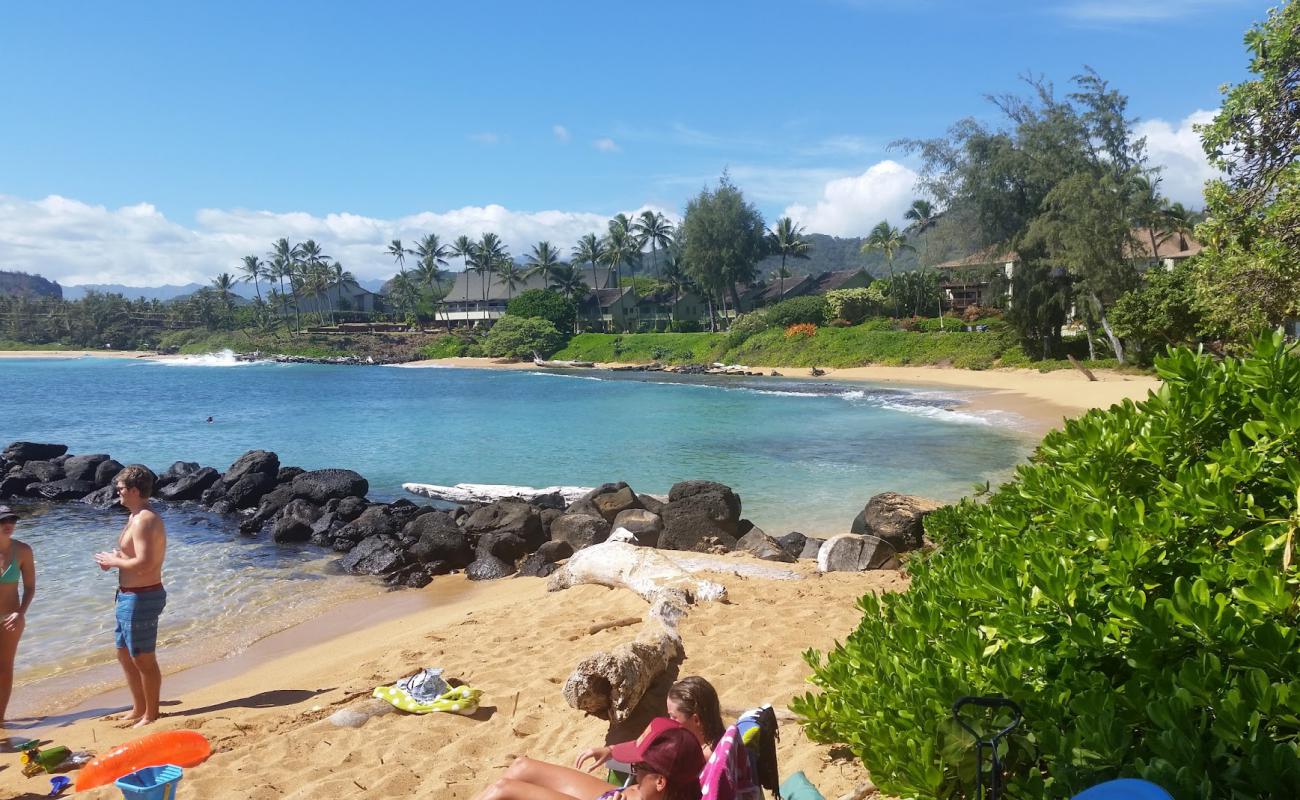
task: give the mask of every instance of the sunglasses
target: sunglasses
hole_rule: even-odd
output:
[[[630,766],[631,774],[638,779],[648,775],[656,775],[661,774],[645,763],[635,763]]]

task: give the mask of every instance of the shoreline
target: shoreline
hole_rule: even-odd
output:
[[[826,368],[825,375],[812,377],[807,369],[751,365],[756,369],[781,372],[780,379],[812,381],[943,387],[971,392],[960,399],[964,408],[976,412],[1010,412],[1029,422],[1029,433],[1038,437],[1062,426],[1063,421],[1095,408],[1105,408],[1128,399],[1138,401],[1146,398],[1148,392],[1158,390],[1161,383],[1157,377],[1122,373],[1111,370],[1092,370],[1098,380],[1092,383],[1076,370],[1061,370],[1045,373],[1027,369],[968,370],[949,367],[896,367],[879,365],[845,368]],[[453,368],[538,371],[547,369],[528,362],[505,362],[489,358],[458,357],[409,362],[400,366],[407,368]],[[599,371],[638,365],[626,363],[597,363],[596,368],[575,368],[574,372]]]
[[[153,357],[159,355],[153,351],[90,350],[0,350],[0,359],[44,359],[63,360],[85,358],[120,358],[124,359]]]

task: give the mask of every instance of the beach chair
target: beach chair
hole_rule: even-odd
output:
[[[701,775],[702,795],[710,800],[762,800],[762,791],[752,777],[750,760],[736,725],[731,725],[715,747]]]

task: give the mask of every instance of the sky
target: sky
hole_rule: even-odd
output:
[[[860,236],[883,218],[897,224],[916,193],[916,159],[888,146],[897,139],[937,137],[964,116],[997,122],[986,95],[1022,91],[1021,75],[1041,74],[1065,92],[1070,78],[1088,64],[1127,96],[1169,197],[1199,208],[1201,184],[1212,175],[1191,125],[1212,118],[1223,85],[1248,79],[1242,36],[1269,5],[1238,0],[790,0],[668,1],[639,6],[589,2],[258,2],[188,3],[123,1],[112,3],[0,3],[0,269],[20,269],[68,284],[115,283],[138,286],[207,281],[282,237],[312,239],[359,277],[390,276],[396,268],[384,251],[390,239],[499,233],[518,257],[543,238],[567,251],[581,234],[602,230],[612,214],[654,209],[678,219],[688,200],[726,171],[770,223],[789,213],[810,232]]]

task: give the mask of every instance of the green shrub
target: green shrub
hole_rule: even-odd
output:
[[[507,306],[507,314],[518,317],[544,319],[550,321],[558,331],[569,332],[574,329],[575,311],[571,302],[554,290],[532,289],[523,292],[511,299]]]
[[[731,347],[738,346],[751,336],[767,329],[770,325],[763,311],[757,311],[739,315],[732,323],[728,331],[727,343]]]
[[[898,326],[895,321],[889,318],[880,317],[867,320],[861,323],[860,327],[862,330],[879,332],[884,331],[893,331],[898,330]]]
[[[870,316],[883,313],[886,299],[879,286],[865,288],[846,289],[829,291],[825,295],[827,306],[827,317],[831,319],[843,319],[852,324],[858,324]]]
[[[826,296],[814,295],[812,296],[797,297],[774,304],[764,312],[769,326],[784,328],[797,324],[805,324],[824,325],[829,318]]]
[[[702,324],[697,320],[676,320],[671,323],[669,327],[670,331],[674,333],[697,333],[703,330]]]
[[[499,358],[531,358],[535,353],[545,357],[553,353],[563,345],[564,337],[551,322],[541,318],[518,317],[507,314],[497,321],[488,333],[483,343],[483,349],[487,356]]]
[[[960,695],[1004,695],[1025,709],[1024,735],[1006,752],[1010,797],[1065,797],[1102,780],[1123,776],[1151,779],[1179,798],[1288,798],[1300,796],[1300,625],[1296,624],[1299,569],[1291,557],[1300,516],[1300,359],[1289,356],[1279,336],[1259,340],[1251,357],[1220,362],[1181,349],[1157,361],[1164,387],[1148,400],[1091,412],[1045,438],[1030,462],[983,504],[968,500],[927,517],[926,532],[942,546],[931,556],[909,561],[912,580],[906,593],[862,597],[863,620],[845,642],[829,654],[805,653],[821,691],[793,701],[812,738],[846,743],[859,755],[884,793],[925,798],[966,797],[972,783],[974,749],[948,722],[950,705]]]

